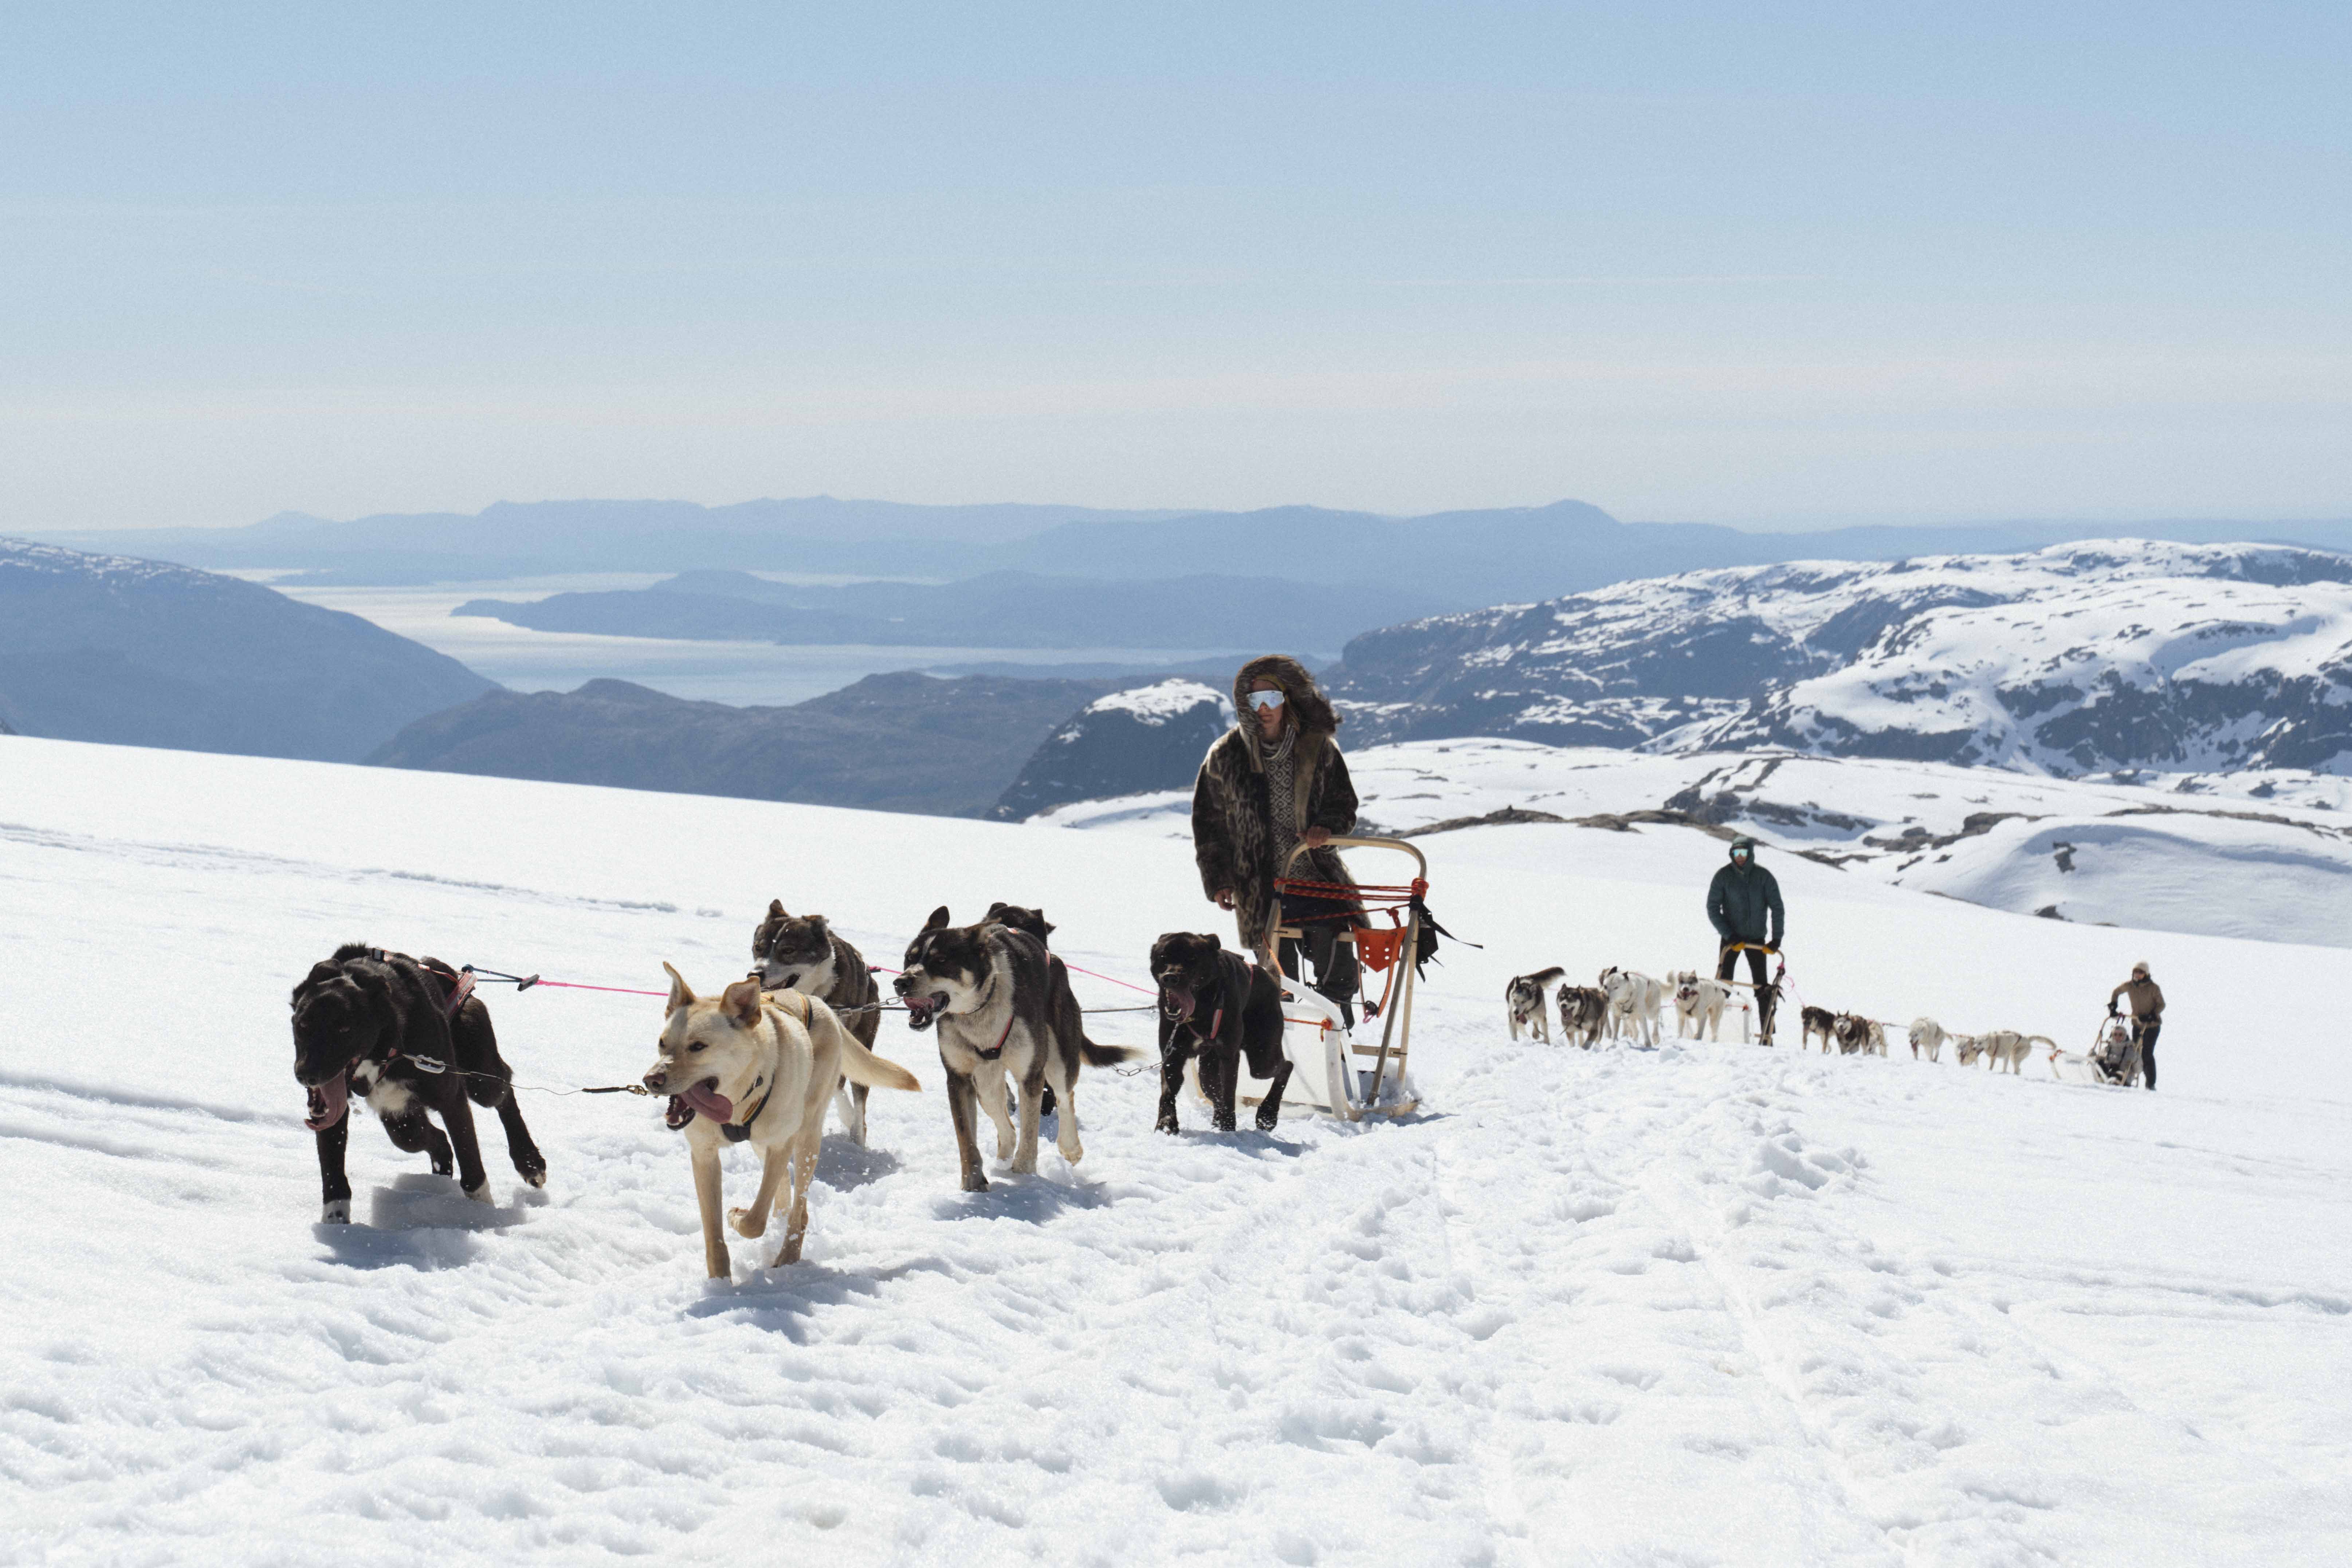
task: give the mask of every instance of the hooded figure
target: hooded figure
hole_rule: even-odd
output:
[[[1233,690],[1238,722],[1211,746],[1197,774],[1192,816],[1196,858],[1206,896],[1234,911],[1242,947],[1266,957],[1273,926],[1356,908],[1347,900],[1307,900],[1293,894],[1279,911],[1274,885],[1296,845],[1311,846],[1290,873],[1298,879],[1354,886],[1337,851],[1320,847],[1328,837],[1348,835],[1356,823],[1357,798],[1334,736],[1340,719],[1308,671],[1294,658],[1270,654],[1251,660],[1236,674]],[[1358,977],[1353,948],[1333,941],[1344,921],[1306,920],[1307,944],[1318,972],[1317,989],[1350,1014]],[[1280,957],[1285,972],[1297,977],[1296,943],[1286,942]]]
[[[1706,896],[1706,911],[1720,942],[1717,979],[1729,980],[1743,943],[1758,1000],[1763,1042],[1771,1044],[1773,1014],[1778,994],[1767,981],[1765,948],[1778,950],[1784,933],[1785,913],[1775,877],[1756,863],[1756,840],[1744,835],[1732,839],[1728,863],[1713,876]]]

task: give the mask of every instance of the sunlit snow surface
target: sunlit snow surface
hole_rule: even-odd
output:
[[[1087,1159],[961,1194],[931,1045],[888,1021],[879,1046],[924,1079],[921,1096],[875,1095],[871,1149],[828,1139],[805,1263],[762,1271],[774,1241],[736,1244],[732,1281],[704,1283],[685,1155],[642,1099],[524,1097],[552,1172],[543,1194],[521,1187],[488,1133],[496,1206],[478,1210],[362,1122],[351,1143],[357,1225],[320,1228],[316,1170],[291,1073],[285,994],[310,963],[345,939],[604,984],[654,985],[664,957],[709,984],[740,973],[765,900],[825,912],[884,963],[939,901],[969,917],[995,897],[1045,907],[1075,963],[1132,977],[1159,931],[1218,926],[1184,848],[1154,831],[1085,833],[403,772],[0,740],[0,1176],[13,1200],[0,1294],[0,1559],[50,1563],[2321,1563],[2352,1558],[2352,1071],[2334,1022],[2352,969],[2339,950],[2119,930],[2003,914],[1778,853],[1803,1000],[1965,1029],[2012,1026],[2080,1044],[2131,959],[2150,958],[2172,1004],[2155,1096],[1894,1059],[1829,1059],[1724,1042],[1591,1052],[1507,1041],[1498,994],[1516,970],[1694,964],[1709,948],[1698,899],[1721,845],[1692,830],[1515,826],[1432,837],[1432,907],[1464,938],[1430,973],[1414,1029],[1426,1114],[1394,1126],[1287,1118],[1276,1136],[1150,1133],[1152,1081],[1091,1070],[1077,1094]],[[548,989],[491,997],[505,1050],[530,1085],[625,1083],[649,1064],[657,1001]],[[1103,1038],[1148,1041],[1148,1016],[1106,1015]],[[1089,1004],[1133,998],[1082,977]]]

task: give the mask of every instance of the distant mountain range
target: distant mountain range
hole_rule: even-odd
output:
[[[1274,578],[1201,575],[1147,582],[994,573],[948,585],[877,581],[833,586],[782,584],[740,571],[703,570],[683,574],[644,590],[560,594],[530,602],[476,599],[457,606],[455,615],[488,616],[539,630],[677,638],[915,647],[1259,648],[1275,643],[1331,653],[1365,626],[1433,613],[1444,601],[1402,584],[1336,595],[1313,584]]]
[[[268,588],[184,566],[0,538],[0,725],[22,734],[144,746],[332,761],[357,761],[407,722],[496,689],[464,665],[356,616],[296,602]]]
[[[1238,512],[1195,510],[1117,511],[1054,505],[923,506],[818,497],[704,507],[682,501],[559,501],[497,504],[478,514],[384,514],[341,523],[289,513],[242,529],[48,535],[60,543],[156,555],[210,568],[299,568],[325,582],[484,581],[566,573],[713,569],[851,574],[941,582],[1006,571],[1045,576],[1143,580],[1253,576],[1313,583],[1328,595],[1408,594],[1448,611],[1539,600],[1620,582],[1700,569],[1813,560],[1886,561],[1928,554],[2013,552],[2116,533],[2195,543],[2261,539],[2352,551],[2352,521],[2265,523],[2169,519],[2118,527],[2042,521],[1940,526],[1872,526],[1803,532],[1751,532],[1711,524],[1623,522],[1584,502],[1444,512],[1406,519],[1301,506]],[[1356,629],[1381,624],[1382,613],[1367,604]]]
[[[1477,735],[1675,752],[1782,748],[1799,752],[1993,765],[2070,775],[2120,770],[2345,769],[2352,764],[2352,558],[2297,548],[2121,541],[2073,545],[2018,555],[1916,559],[1886,565],[1796,564],[1694,573],[1391,627],[1355,639],[1328,676],[1360,742]]]
[[[367,759],[378,765],[950,816],[986,814],[1056,727],[1117,682],[968,677],[951,679],[903,672],[875,676],[799,705],[762,708],[685,700],[618,680],[593,680],[572,693],[498,691],[411,724]]]

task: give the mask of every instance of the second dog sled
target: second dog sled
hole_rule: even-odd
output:
[[[1353,906],[1343,913],[1310,919],[1349,921],[1337,938],[1354,946],[1360,969],[1388,976],[1380,1001],[1366,1004],[1360,1030],[1365,1034],[1376,1017],[1381,1026],[1377,1045],[1368,1043],[1348,1027],[1339,1008],[1306,984],[1267,965],[1282,992],[1286,1022],[1284,1047],[1294,1070],[1283,1094],[1285,1109],[1300,1105],[1353,1121],[1370,1116],[1402,1116],[1418,1109],[1418,1097],[1408,1074],[1412,1005],[1418,963],[1430,922],[1423,900],[1428,887],[1426,858],[1411,842],[1387,837],[1335,837],[1327,841],[1333,849],[1369,848],[1402,852],[1414,860],[1414,879],[1405,884],[1334,884],[1294,879],[1286,875],[1308,847],[1295,847],[1276,891],[1343,901]],[[1269,1082],[1251,1077],[1244,1063],[1239,1089],[1244,1104],[1262,1101]],[[1304,937],[1302,926],[1276,926],[1269,945]],[[1364,923],[1378,913],[1388,917],[1386,928]]]

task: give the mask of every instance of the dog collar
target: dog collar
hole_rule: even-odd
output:
[[[751,1125],[764,1110],[766,1105],[772,1097],[775,1086],[769,1083],[767,1089],[751,1113],[740,1122],[720,1123],[720,1131],[728,1142],[739,1143],[746,1141],[750,1135]],[[770,1076],[781,1078],[782,1050],[780,1047]],[[755,1088],[761,1085],[755,1080]]]
[[[985,1050],[976,1051],[975,1055],[980,1060],[992,1061],[1000,1059],[1014,1023],[1017,1018],[1017,1012],[1008,1007],[1008,1019],[994,1046]],[[993,997],[995,984],[992,979],[990,997]]]

